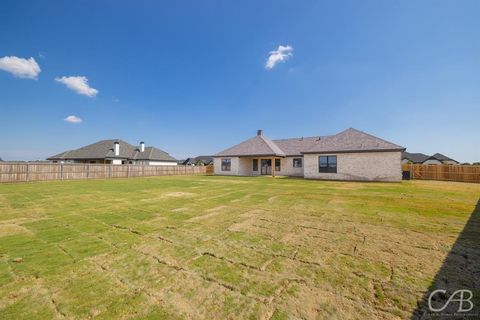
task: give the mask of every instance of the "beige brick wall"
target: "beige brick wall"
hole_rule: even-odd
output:
[[[225,157],[223,158],[214,158],[214,173],[220,175],[232,175],[255,176],[261,174],[261,159],[270,159],[272,158],[246,157]],[[281,176],[296,176],[303,177],[303,168],[293,168],[293,158],[299,158],[297,157],[288,157],[284,158],[281,158],[281,170],[276,172],[276,175]],[[231,171],[227,172],[221,171],[221,159],[227,159],[225,158],[231,159]],[[253,171],[253,159],[258,159],[258,171]]]
[[[219,158],[214,158],[214,174],[217,175],[239,175],[239,158],[237,157],[217,157]],[[221,171],[221,160],[224,159],[231,159],[231,171]]]
[[[293,159],[295,158],[304,158],[302,157],[287,157],[281,159],[281,168],[280,172],[277,172],[278,175],[289,176],[294,176],[303,177],[304,173],[304,167],[303,169],[304,164],[304,160],[302,159],[302,167],[300,168],[294,168],[293,165]]]
[[[246,158],[243,157],[239,158],[239,163],[238,174],[244,176],[251,176],[252,174],[252,161],[250,158]]]
[[[316,179],[347,180],[380,181],[401,181],[402,176],[401,167],[401,152],[367,152],[363,153],[350,153],[328,154],[337,156],[337,173],[319,173],[319,158],[320,154],[304,154],[304,174],[305,178]]]
[[[261,165],[261,159],[270,159],[272,158],[242,157],[230,157],[226,158],[214,158],[214,170],[215,174],[224,175],[254,176],[260,175]],[[293,168],[293,158],[302,158],[300,157],[287,157],[285,158],[280,158],[280,171],[276,171],[276,175],[281,176],[286,176],[303,177],[303,168]],[[232,159],[232,171],[221,171],[221,159]],[[258,171],[253,171],[253,159],[258,159]]]

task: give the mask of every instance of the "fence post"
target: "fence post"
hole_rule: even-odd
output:
[[[25,181],[29,181],[29,164],[30,163],[26,162],[26,174]]]
[[[111,164],[108,165],[109,171],[109,178],[112,178],[111,169]]]
[[[130,165],[127,164],[127,178],[131,177],[130,176]]]
[[[87,177],[85,178],[89,179],[89,170],[90,166],[91,165],[87,164]]]
[[[64,180],[63,173],[63,163],[60,163],[61,175],[61,180],[63,181]]]

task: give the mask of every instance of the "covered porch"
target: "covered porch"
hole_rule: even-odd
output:
[[[252,156],[250,157],[239,157],[239,169],[241,175],[254,176],[259,176],[261,175],[266,176],[270,176],[274,177],[281,174],[282,170],[282,164],[281,157],[275,156]]]

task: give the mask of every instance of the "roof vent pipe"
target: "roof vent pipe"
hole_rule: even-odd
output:
[[[140,152],[144,152],[145,150],[145,145],[143,141],[141,141],[140,144]]]
[[[117,141],[115,141],[114,146],[114,152],[115,156],[119,156],[120,151],[119,147],[120,149],[119,142]]]
[[[263,135],[263,130],[259,129],[261,130],[257,130],[257,136],[259,136]]]

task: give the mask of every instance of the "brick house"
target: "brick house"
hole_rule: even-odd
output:
[[[288,139],[271,140],[264,136],[262,130],[258,130],[256,136],[214,155],[214,172],[218,175],[230,175],[253,176],[265,175],[278,176],[294,176],[312,179],[370,181],[400,181],[402,177],[401,167],[402,153],[405,148],[358,130],[351,128],[337,134],[328,136],[292,138]]]

